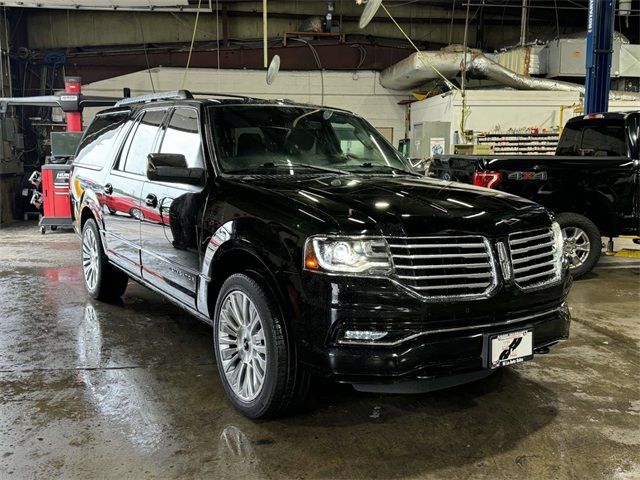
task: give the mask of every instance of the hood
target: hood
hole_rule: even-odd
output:
[[[275,203],[296,207],[324,220],[327,226],[331,225],[334,231],[318,232],[313,233],[329,233],[398,236],[412,236],[446,234],[478,234],[497,236],[551,224],[549,214],[543,207],[528,200],[502,192],[459,183],[419,177],[380,175],[357,175],[325,176],[296,174],[288,176],[280,175],[247,176],[233,179],[234,188],[247,188],[255,194],[257,189],[268,195],[279,197]]]

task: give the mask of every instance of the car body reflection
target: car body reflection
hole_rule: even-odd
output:
[[[116,424],[132,446],[143,452],[155,451],[163,440],[163,430],[169,416],[142,387],[153,382],[147,369],[134,367],[128,368],[113,368],[105,367],[105,362],[102,357],[103,345],[102,328],[98,313],[92,304],[85,305],[84,318],[78,330],[76,348],[79,364],[83,366],[78,372],[79,381],[83,384],[86,398],[94,407],[99,415]]]

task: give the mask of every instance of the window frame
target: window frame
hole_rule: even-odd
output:
[[[177,105],[168,108],[166,115],[160,127],[161,131],[160,136],[157,140],[156,150],[159,154],[166,136],[166,133],[174,113],[178,110],[185,110],[189,109],[195,111],[196,115],[196,121],[198,128],[198,134],[200,138],[200,148],[202,163],[202,165],[192,168],[202,168],[207,170],[207,164],[205,147],[205,139],[203,136],[203,131],[204,131],[201,120],[200,109],[193,105]],[[179,152],[169,152],[172,153],[181,153]]]
[[[111,168],[111,172],[120,175],[146,179],[146,174],[142,174],[128,171],[124,168],[120,168],[119,164],[122,158],[127,141],[130,137],[135,135],[142,119],[145,114],[152,111],[161,111],[165,113],[162,120],[158,126],[158,130],[155,135],[151,148],[150,153],[154,153],[158,147],[158,140],[160,136],[160,133],[167,119],[167,114],[171,109],[165,106],[163,107],[157,107],[140,109],[135,115],[132,115],[133,125],[129,128],[119,146],[117,156],[116,154]],[[126,157],[124,166],[126,167]]]

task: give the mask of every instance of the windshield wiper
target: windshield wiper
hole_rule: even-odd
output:
[[[243,173],[268,168],[304,168],[343,175],[349,175],[349,172],[342,170],[297,162],[278,163],[272,162],[267,162],[260,165],[228,171],[227,173],[233,174],[238,173]]]
[[[422,177],[424,176],[416,172],[411,171],[400,168],[387,165],[375,165],[370,162],[365,162],[361,164],[356,168],[362,169],[383,170],[389,170],[401,172],[409,175]]]

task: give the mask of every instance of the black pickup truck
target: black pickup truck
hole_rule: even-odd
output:
[[[467,156],[451,155],[434,157],[426,172],[431,177],[462,182],[505,191],[534,201],[553,211],[565,235],[565,252],[569,259],[574,277],[579,277],[587,273],[597,264],[602,248],[601,235],[611,238],[623,235],[640,236],[640,154],[639,137],[640,111],[635,112],[594,114],[572,118],[567,122],[558,144],[555,156]]]

